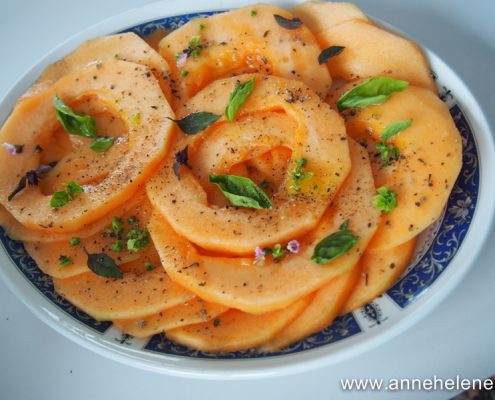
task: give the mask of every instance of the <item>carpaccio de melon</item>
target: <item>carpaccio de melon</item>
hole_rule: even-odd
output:
[[[12,238],[25,241],[25,247],[43,271],[52,276],[56,292],[97,320],[112,320],[117,328],[140,339],[162,332],[171,340],[204,351],[235,351],[255,348],[264,352],[276,351],[324,328],[338,315],[355,310],[389,289],[411,261],[417,235],[440,216],[459,171],[462,159],[462,142],[446,107],[439,99],[426,57],[415,43],[376,24],[351,3],[307,2],[288,11],[269,5],[258,4],[204,18],[197,18],[174,31],[154,33],[153,44],[163,34],[158,53],[134,33],[104,36],[88,41],[61,60],[47,67],[34,85],[18,102],[0,132],[0,204],[0,223]],[[344,92],[377,76],[405,79],[410,87],[390,96],[384,103],[339,112],[335,103]],[[235,206],[209,178],[210,174],[227,174],[250,179],[269,198],[272,208],[255,209]],[[60,97],[78,117],[92,116],[99,136],[114,139],[113,145],[100,153],[92,150],[90,139],[68,133],[56,118],[53,95]],[[377,148],[384,128],[392,123],[412,119],[412,125],[387,141],[401,156],[385,166]],[[145,243],[132,250],[115,248],[115,219],[125,220],[124,248],[131,228],[146,236]],[[85,190],[62,207],[50,207],[51,197],[72,180]],[[180,123],[199,112],[216,114],[215,121],[192,133],[180,128]],[[397,195],[398,205],[385,214],[374,202],[378,187],[386,186]],[[317,248],[331,238],[349,238],[353,241],[348,249],[339,241],[330,260],[317,260]],[[88,254],[105,254],[123,275],[105,270],[109,265],[88,265]],[[329,46],[342,46],[343,51],[320,64],[320,54]],[[251,79],[255,87],[241,99],[233,94]],[[50,168],[33,183],[32,171],[48,164]],[[29,184],[12,197],[13,191],[24,176]],[[226,118],[226,107],[237,102],[234,118]],[[305,178],[295,184],[296,174]],[[61,255],[71,262],[61,263]]]

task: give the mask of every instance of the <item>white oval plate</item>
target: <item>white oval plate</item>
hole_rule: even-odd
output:
[[[51,279],[40,271],[19,242],[13,241],[0,229],[0,239],[3,245],[0,257],[3,266],[0,275],[17,296],[42,320],[59,332],[85,347],[110,358],[135,366],[172,375],[219,379],[268,377],[294,373],[324,366],[358,354],[382,343],[411,326],[440,303],[461,280],[479,251],[487,235],[493,216],[492,202],[495,197],[495,182],[487,178],[487,172],[495,169],[495,154],[492,138],[486,120],[473,96],[458,76],[442,60],[427,50],[433,71],[437,74],[442,99],[447,103],[463,138],[463,167],[442,219],[422,235],[415,258],[407,270],[395,285],[383,295],[356,312],[344,315],[326,329],[293,345],[278,354],[262,354],[252,351],[219,354],[203,353],[172,343],[160,334],[148,340],[139,340],[122,334],[109,323],[96,321],[64,300],[54,292]],[[69,39],[47,55],[22,78],[18,81],[0,103],[0,121],[4,121],[16,101],[36,79],[47,65],[63,57],[87,39],[100,35],[130,30],[143,34],[162,27],[175,28],[197,14],[218,10],[225,10],[232,6],[231,2],[222,0],[210,0],[206,6],[191,0],[156,3],[118,15],[100,23]],[[289,8],[299,1],[276,1],[270,3]],[[235,7],[252,4],[252,1],[242,0],[235,3]]]

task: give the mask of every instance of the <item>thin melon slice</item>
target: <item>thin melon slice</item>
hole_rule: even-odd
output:
[[[183,304],[170,308],[164,310],[150,316],[137,319],[117,320],[113,321],[114,325],[126,333],[130,334],[135,337],[144,338],[164,331],[173,329],[188,325],[203,323],[213,319],[225,312],[229,308],[219,305],[205,302],[196,297]]]
[[[237,351],[256,347],[272,338],[301,313],[311,300],[311,294],[298,300],[286,308],[258,315],[250,314],[237,310],[229,310],[217,318],[204,323],[186,326],[166,331],[166,335],[169,339],[192,348],[210,352]]]
[[[390,288],[408,265],[410,261],[414,251],[416,240],[413,239],[395,248],[384,250],[378,250],[368,249],[363,256],[361,263],[362,267],[360,276],[350,296],[347,300],[341,311],[342,314],[352,311],[370,302]]]
[[[388,76],[399,79],[403,79],[414,85],[423,87],[437,93],[437,88],[430,71],[428,62],[423,52],[414,42],[375,25],[355,6],[347,3],[317,2],[309,2],[292,9],[293,13],[304,21],[312,30],[322,48],[333,46],[341,46],[346,47],[342,53],[328,61],[327,65],[333,78],[339,78],[349,82],[358,79],[376,76]]]
[[[356,140],[367,143],[373,167],[376,187],[386,186],[397,194],[398,206],[383,217],[381,225],[370,246],[374,248],[389,249],[396,247],[412,239],[440,217],[462,166],[462,140],[446,105],[430,91],[411,86],[402,92],[394,94],[383,104],[344,112],[348,134]],[[412,118],[412,125],[388,141],[400,150],[400,159],[387,167],[382,167],[382,161],[374,144],[381,140],[380,133],[390,124],[400,120],[404,121]],[[352,84],[335,93],[333,99],[337,99],[341,93],[351,88]]]
[[[293,254],[274,264],[269,256],[263,266],[255,264],[253,258],[232,258],[202,254],[196,247],[175,232],[165,219],[158,214],[152,216],[150,223],[150,232],[161,258],[163,265],[171,279],[207,301],[224,305],[251,313],[261,313],[283,308],[298,299],[320,288],[334,278],[346,272],[357,263],[378,225],[380,216],[373,203],[375,189],[366,150],[353,142],[350,142],[353,169],[332,204],[324,215],[314,232],[299,238],[302,250],[297,254]],[[360,242],[346,254],[326,264],[317,265],[311,259],[315,245],[328,235],[338,230],[340,225],[349,218],[349,227],[354,234],[360,237]]]
[[[109,279],[89,272],[65,279],[54,278],[54,285],[57,292],[77,307],[98,320],[126,319],[141,318],[179,305],[192,298],[192,294],[171,281],[162,268],[156,268],[141,274],[125,271],[123,279]]]
[[[171,66],[173,94],[176,98],[174,108],[185,103],[200,90],[217,79],[238,74],[255,73],[278,76],[302,81],[314,91],[324,98],[329,91],[332,81],[327,69],[317,63],[317,59],[321,50],[312,33],[304,25],[292,30],[283,28],[278,25],[274,17],[277,14],[289,19],[293,18],[292,14],[282,9],[268,5],[259,4],[215,15],[208,18],[194,19],[165,37],[160,43],[160,53]],[[187,53],[193,37],[199,37],[200,54],[193,53],[183,60],[181,54]],[[251,16],[252,11],[256,12],[256,16]],[[183,76],[186,70],[188,76]]]
[[[69,241],[72,237],[76,236],[80,238],[86,238],[102,231],[111,225],[113,217],[122,217],[126,215],[130,216],[139,214],[141,212],[142,202],[147,201],[146,193],[142,190],[138,190],[138,192],[126,203],[99,219],[90,223],[84,225],[81,229],[76,232],[44,232],[41,228],[37,229],[27,228],[16,220],[4,207],[0,205],[0,224],[6,231],[9,237],[15,240],[20,240],[28,242],[39,242],[46,243],[64,241]]]
[[[269,352],[276,351],[323,329],[332,323],[353,290],[357,281],[361,263],[357,263],[353,268],[344,274],[331,280],[328,284],[323,287],[316,292],[311,302],[299,316],[289,324],[278,334],[269,341],[262,345],[262,350]]]
[[[48,66],[43,72],[37,81],[21,99],[40,93],[64,76],[71,74],[84,68],[88,65],[116,59],[136,63],[148,67],[150,71],[158,81],[163,92],[168,101],[171,99],[171,92],[168,82],[170,73],[170,69],[166,61],[150,46],[142,39],[134,33],[129,32],[119,34],[103,36],[88,40],[71,53],[62,59]]]
[[[76,246],[71,246],[70,241],[66,240],[46,243],[38,241],[32,242],[24,242],[24,246],[30,255],[36,262],[39,268],[44,272],[56,278],[65,278],[89,271],[87,264],[87,257],[86,252],[91,253],[105,253],[114,259],[117,265],[123,264],[141,258],[142,251],[136,252],[129,252],[126,247],[121,251],[112,251],[112,245],[118,240],[111,232],[101,231],[94,235],[81,239],[81,243]],[[142,197],[144,201],[138,206],[132,208],[131,211],[120,215],[126,227],[122,239],[125,247],[125,235],[132,228],[126,222],[128,218],[132,216],[136,218],[139,224],[140,229],[145,228],[148,224],[151,212],[151,205],[146,199]],[[61,266],[59,259],[61,255],[71,258],[72,262],[69,266]],[[148,247],[153,248],[152,244]]]
[[[346,3],[309,1],[300,4],[292,9],[291,13],[302,20],[306,26],[310,29],[312,33],[316,36],[331,28],[334,28],[341,24],[350,20],[356,20],[369,21],[365,14],[355,5],[351,3]]]
[[[252,254],[255,246],[271,246],[279,242],[288,241],[314,228],[350,170],[349,152],[343,120],[315,94],[302,83],[271,76],[256,79],[255,88],[241,108],[234,123],[227,123],[223,118],[201,133],[191,136],[177,132],[172,155],[188,146],[191,170],[182,166],[179,180],[173,170],[174,157],[170,157],[167,163],[147,184],[147,193],[152,203],[167,219],[177,233],[207,250],[239,255]],[[208,173],[227,173],[232,166],[280,146],[292,149],[292,159],[286,170],[292,171],[298,158],[307,159],[306,170],[315,174],[301,186],[301,192],[294,193],[292,177],[287,173],[284,182],[272,199],[273,208],[257,210],[244,208],[220,207],[208,202],[206,187],[219,191],[215,186],[207,181]],[[194,112],[207,111],[222,116],[238,79],[246,82],[252,75],[216,81],[196,95],[178,115],[179,118]],[[297,96],[297,100],[287,101],[288,93]]]
[[[85,69],[61,79],[48,89],[19,103],[1,130],[0,137],[1,142],[24,144],[24,152],[13,157],[1,152],[0,157],[0,203],[21,223],[29,228],[40,229],[50,232],[74,232],[103,216],[132,197],[140,185],[156,167],[165,153],[173,123],[166,118],[173,118],[173,113],[163,95],[159,86],[146,67],[122,61],[108,61]],[[38,143],[48,141],[59,125],[53,104],[53,96],[57,93],[69,106],[82,97],[96,97],[110,108],[116,111],[128,127],[128,136],[122,138],[127,142],[128,150],[114,169],[100,182],[84,186],[84,193],[79,193],[74,200],[65,206],[54,209],[50,206],[51,194],[42,193],[39,186],[30,186],[24,189],[9,202],[8,197],[17,186],[22,176],[39,165],[39,154],[34,150]],[[106,152],[98,154],[103,160],[106,156]],[[66,165],[76,169],[77,165]]]

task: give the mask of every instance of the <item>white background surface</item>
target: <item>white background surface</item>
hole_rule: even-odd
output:
[[[0,400],[59,399],[171,399],[176,400],[197,398],[218,399],[335,399],[398,398],[398,393],[343,393],[339,384],[340,378],[417,378],[448,377],[481,378],[495,374],[495,258],[494,229],[483,251],[464,281],[440,306],[413,328],[384,345],[358,357],[331,367],[294,376],[267,380],[238,382],[222,382],[190,380],[159,375],[119,364],[92,353],[64,338],[35,318],[0,280]],[[495,79],[493,75],[495,64],[495,0],[414,0],[354,0],[366,13],[390,22],[438,54],[463,78],[481,104],[493,128],[495,119]],[[0,39],[1,51],[0,98],[27,69],[49,50],[71,35],[107,17],[149,2],[145,0],[88,0],[82,1],[40,0],[0,0]],[[420,399],[447,399],[455,393],[401,393],[401,398]]]

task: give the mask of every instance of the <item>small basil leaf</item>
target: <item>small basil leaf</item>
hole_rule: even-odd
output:
[[[318,61],[320,65],[325,63],[331,58],[340,54],[346,48],[343,46],[330,46],[322,51],[318,57]]]
[[[394,122],[390,124],[382,131],[380,135],[383,141],[385,142],[387,141],[394,136],[411,126],[411,125],[413,121],[412,119],[407,119],[409,120],[399,120]]]
[[[320,241],[316,246],[312,257],[312,261],[318,264],[324,264],[336,259],[350,250],[359,242],[360,238],[354,235],[348,228],[348,220],[340,226],[339,231],[332,233]]]
[[[288,19],[280,15],[274,14],[274,17],[279,26],[283,28],[291,30],[299,28],[302,24],[302,21],[298,18],[296,18]]]
[[[107,137],[99,137],[95,139],[94,139],[93,143],[90,145],[90,149],[98,153],[104,152],[110,148],[114,143],[115,138]]]
[[[57,191],[53,194],[50,202],[50,206],[54,208],[63,206],[67,204],[76,198],[77,193],[81,193],[84,192],[83,188],[74,181],[70,181],[69,183],[62,183],[62,185],[66,186],[66,190]]]
[[[13,198],[15,196],[26,187],[26,183],[31,186],[36,186],[42,177],[42,175],[50,171],[57,163],[55,160],[47,165],[41,165],[35,170],[31,170],[27,171],[25,175],[21,178],[18,184],[12,193],[8,197],[8,201],[11,201]]]
[[[177,123],[180,128],[185,134],[190,135],[194,135],[204,130],[218,120],[222,116],[207,112],[196,112],[188,115],[180,120],[171,120]]]
[[[272,204],[267,196],[251,179],[233,175],[209,175],[209,181],[218,185],[222,192],[232,205],[242,207],[259,209],[272,208]]]
[[[236,86],[230,95],[228,106],[226,107],[225,114],[226,117],[229,122],[233,121],[238,110],[245,102],[254,89],[255,81],[255,77],[250,80]]]
[[[88,138],[96,138],[96,126],[95,121],[91,116],[80,115],[76,113],[69,107],[56,95],[54,95],[53,100],[57,117],[63,127],[68,133]]]
[[[122,273],[113,259],[104,253],[95,253],[93,254],[87,253],[87,265],[91,271],[98,275],[109,278],[123,279],[123,275]]]
[[[351,108],[362,108],[371,105],[376,105],[384,103],[393,93],[405,90],[408,86],[408,82],[388,77],[375,77],[360,85],[355,87],[343,94],[337,102],[337,106],[340,111]]]

